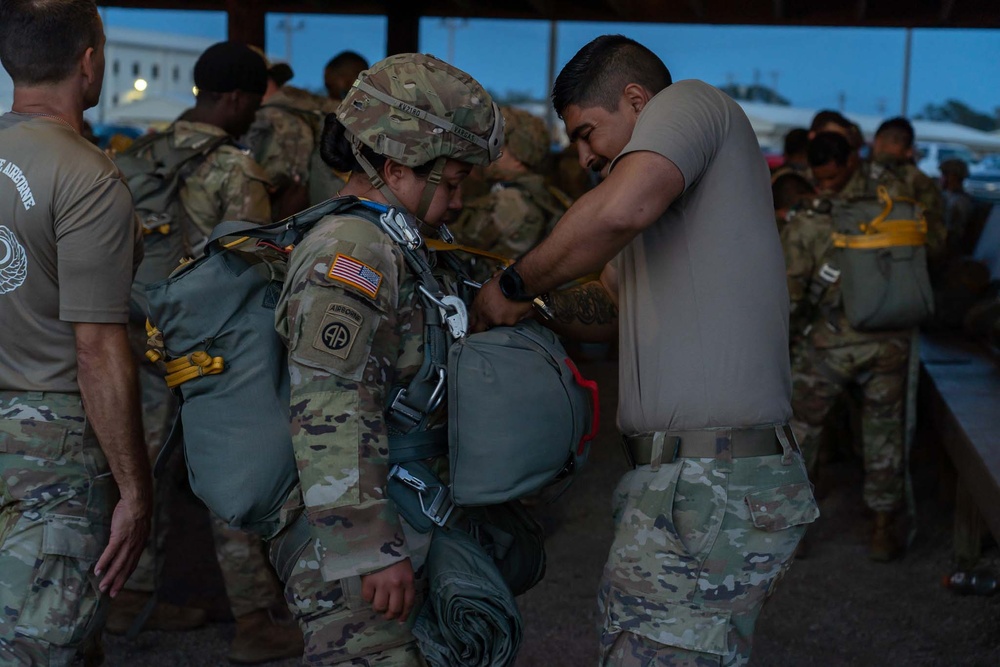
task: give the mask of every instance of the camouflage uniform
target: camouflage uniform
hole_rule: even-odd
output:
[[[295,561],[285,588],[286,600],[306,635],[305,663],[323,665],[345,661],[359,665],[422,665],[408,624],[385,620],[360,598],[360,577],[410,557],[415,572],[421,567],[430,541],[409,529],[383,491],[388,472],[387,428],[382,414],[390,387],[407,384],[423,363],[423,311],[419,304],[415,278],[409,273],[394,242],[372,223],[351,216],[331,216],[318,223],[294,251],[276,317],[277,329],[288,343],[291,378],[292,434],[301,483],[286,505],[286,516],[294,517],[300,506],[312,537]],[[367,266],[379,275],[377,289],[366,292],[330,276],[339,254]],[[286,531],[272,540],[272,560],[290,534]],[[339,331],[342,341],[326,334]]]
[[[225,220],[241,220],[262,224],[270,222],[271,212],[267,191],[268,179],[262,169],[246,152],[231,144],[223,144],[205,158],[181,187],[179,197],[194,240],[209,236],[216,225]],[[279,597],[279,585],[267,562],[261,540],[252,534],[228,528],[222,520],[212,516],[212,527],[218,561],[222,571],[233,615],[238,617],[273,604]],[[138,356],[145,436],[151,459],[155,460],[168,434],[177,410],[176,398],[166,385],[161,368],[145,359],[146,335],[143,323],[133,322],[129,329],[133,347]],[[172,477],[158,481],[154,534],[126,588],[133,591],[151,593],[156,589],[156,578],[168,533],[171,494],[176,485],[176,476],[186,474],[178,457],[169,470]],[[215,126],[178,120],[174,125],[174,141],[177,146],[192,146],[211,137],[225,136],[225,132]]]
[[[509,258],[519,257],[536,245],[554,226],[572,203],[568,196],[547,185],[543,176],[531,171],[514,174],[502,174],[492,165],[485,170],[485,177],[493,183],[489,193],[466,205],[452,230],[460,242]],[[505,118],[505,148],[529,170],[539,167],[547,155],[550,141],[548,132],[542,120],[525,111],[505,106],[502,110]]]
[[[0,452],[14,456],[0,457],[0,487],[4,504],[0,516],[0,573],[0,637],[13,639],[0,643],[0,665],[24,664],[61,666],[73,664],[80,642],[102,627],[108,598],[100,594],[93,569],[111,534],[108,522],[118,494],[106,459],[87,420],[79,395],[35,392],[0,392]]]
[[[602,628],[600,665],[621,667],[745,665],[749,658],[754,624],[763,604],[791,563],[792,555],[808,524],[819,515],[800,456],[789,451],[787,458],[780,455],[739,458],[680,458],[670,464],[641,466],[623,476],[613,496],[615,535],[599,592]],[[720,453],[729,447],[728,440],[719,440]]]
[[[794,343],[792,355],[793,407],[794,417],[790,423],[811,471],[816,467],[820,436],[826,416],[850,382],[858,384],[862,393],[862,427],[865,476],[864,497],[866,504],[876,512],[891,512],[900,508],[903,500],[903,422],[910,331],[860,332],[851,327],[842,308],[839,284],[829,285],[815,309],[809,302],[809,288],[819,281],[819,272],[826,262],[833,263],[833,219],[829,213],[807,212],[782,231],[782,242],[786,257],[789,292],[792,304],[792,331]]]
[[[285,85],[263,103],[246,137],[255,159],[264,169],[274,191],[280,191],[292,184],[308,185],[312,194],[312,172],[322,168],[324,182],[321,187],[326,191],[326,198],[334,196],[346,182],[346,175],[338,174],[320,160],[316,152],[326,114],[336,112],[336,103],[324,97],[315,96],[305,90]]]

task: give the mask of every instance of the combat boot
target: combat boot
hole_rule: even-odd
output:
[[[869,554],[870,559],[877,562],[888,562],[898,557],[902,549],[896,534],[894,516],[891,512],[876,512],[874,521],[874,525]]]
[[[158,601],[141,629],[148,630],[179,631],[191,630],[203,626],[207,620],[207,612],[201,608],[179,606],[162,601]],[[111,634],[121,635],[127,632],[135,620],[145,609],[151,597],[150,593],[122,590],[111,602],[105,630]]]
[[[236,618],[236,633],[231,645],[228,659],[235,664],[256,664],[284,658],[300,657],[304,650],[303,636],[297,624],[285,608],[276,609],[264,608]]]

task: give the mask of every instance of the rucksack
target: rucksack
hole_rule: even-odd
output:
[[[860,331],[876,331],[905,329],[918,325],[933,313],[933,296],[927,266],[927,224],[918,203],[911,199],[891,197],[885,187],[879,185],[875,198],[857,198],[835,206],[833,211],[834,229],[832,236],[835,260],[834,270],[838,272],[844,312],[851,326]]]
[[[129,148],[115,156],[114,160],[127,182],[144,234],[144,258],[137,270],[132,289],[132,300],[138,314],[145,311],[145,287],[170,275],[184,257],[190,257],[201,240],[184,214],[180,199],[180,189],[184,182],[214,150],[223,144],[233,142],[229,136],[209,137],[190,147],[177,147],[173,145],[174,132],[172,126],[165,131],[140,137]]]
[[[314,206],[336,196],[340,189],[344,186],[345,182],[333,169],[322,160],[321,153],[321,140],[326,114],[322,109],[308,110],[288,105],[272,103],[271,106],[291,114],[301,119],[308,124],[313,136],[313,148],[310,154],[309,165],[309,200],[310,206]]]

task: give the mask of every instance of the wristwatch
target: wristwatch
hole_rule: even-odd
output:
[[[498,280],[498,285],[500,290],[504,297],[511,301],[528,302],[534,300],[534,295],[526,293],[523,280],[514,265],[509,265],[500,276]]]

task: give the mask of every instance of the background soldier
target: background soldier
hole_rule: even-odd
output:
[[[833,219],[829,212],[811,209],[808,215],[795,216],[794,224],[786,225],[782,235],[792,308],[791,331],[797,340],[792,353],[793,411],[791,425],[802,448],[809,469],[815,474],[820,439],[827,414],[847,387],[853,383],[861,389],[862,448],[865,468],[864,501],[875,513],[869,555],[875,561],[888,561],[898,556],[901,546],[893,521],[903,504],[904,483],[903,425],[910,331],[859,332],[849,324],[841,304],[839,283],[821,279],[822,268],[833,261]],[[856,196],[864,192],[864,175],[851,158],[854,149],[840,133],[819,133],[809,144],[809,162],[825,193],[845,199],[849,191]],[[890,194],[895,197],[913,196],[903,182],[889,182],[883,174],[883,183],[891,187]]]
[[[181,227],[191,234],[191,246],[204,242],[216,225],[226,220],[241,220],[261,224],[271,222],[267,175],[234,138],[245,134],[254,118],[266,86],[266,64],[260,56],[245,45],[225,41],[208,48],[195,64],[194,77],[198,92],[197,104],[167,130],[164,139],[177,150],[223,139],[182,182],[178,192],[183,220]],[[267,561],[260,538],[248,532],[232,529],[215,516],[211,518],[218,560],[237,627],[229,657],[245,664],[301,654],[301,635],[284,612],[278,581]],[[108,622],[109,632],[124,633],[149,604],[154,592],[173,502],[170,495],[176,485],[166,478],[159,483],[156,534],[119,601],[114,604]],[[163,372],[144,358],[146,334],[142,320],[133,326],[133,345],[141,360],[144,418],[150,455],[154,460],[163,444],[177,409],[176,400],[164,383]],[[195,628],[206,620],[205,611],[157,602],[144,628],[177,630]],[[174,459],[173,474],[183,474],[181,457]]]
[[[354,51],[344,51],[333,57],[324,68],[324,83],[330,99],[338,103],[344,98],[361,71],[368,69],[368,64],[364,57]]]
[[[316,96],[302,89],[279,82],[274,78],[275,67],[283,79],[291,70],[286,65],[269,67],[268,85],[263,97],[263,103],[246,137],[246,141],[255,159],[264,168],[271,185],[271,199],[274,219],[280,220],[336,194],[346,181],[318,158],[318,151],[323,124],[327,114],[336,110],[337,104],[328,98]],[[313,202],[310,193],[314,186],[323,190],[323,195],[317,195]],[[314,184],[315,177],[325,182]]]
[[[105,36],[97,10],[92,0],[7,0],[0,5],[0,60],[15,84],[13,110],[0,118],[0,315],[0,519],[0,663],[7,665],[67,665],[76,663],[83,648],[92,648],[104,617],[106,593],[116,596],[134,567],[148,534],[151,502],[150,474],[142,439],[135,366],[130,354],[126,327],[131,280],[143,248],[128,189],[108,157],[80,136],[84,110],[97,104],[103,83]]]
[[[539,242],[553,227],[571,203],[568,196],[546,184],[544,177],[536,171],[549,154],[550,137],[543,120],[523,110],[512,107],[502,107],[505,120],[505,149],[499,159],[485,168],[484,174],[491,187],[488,194],[466,205],[452,231],[460,242],[509,258],[519,257]]]

